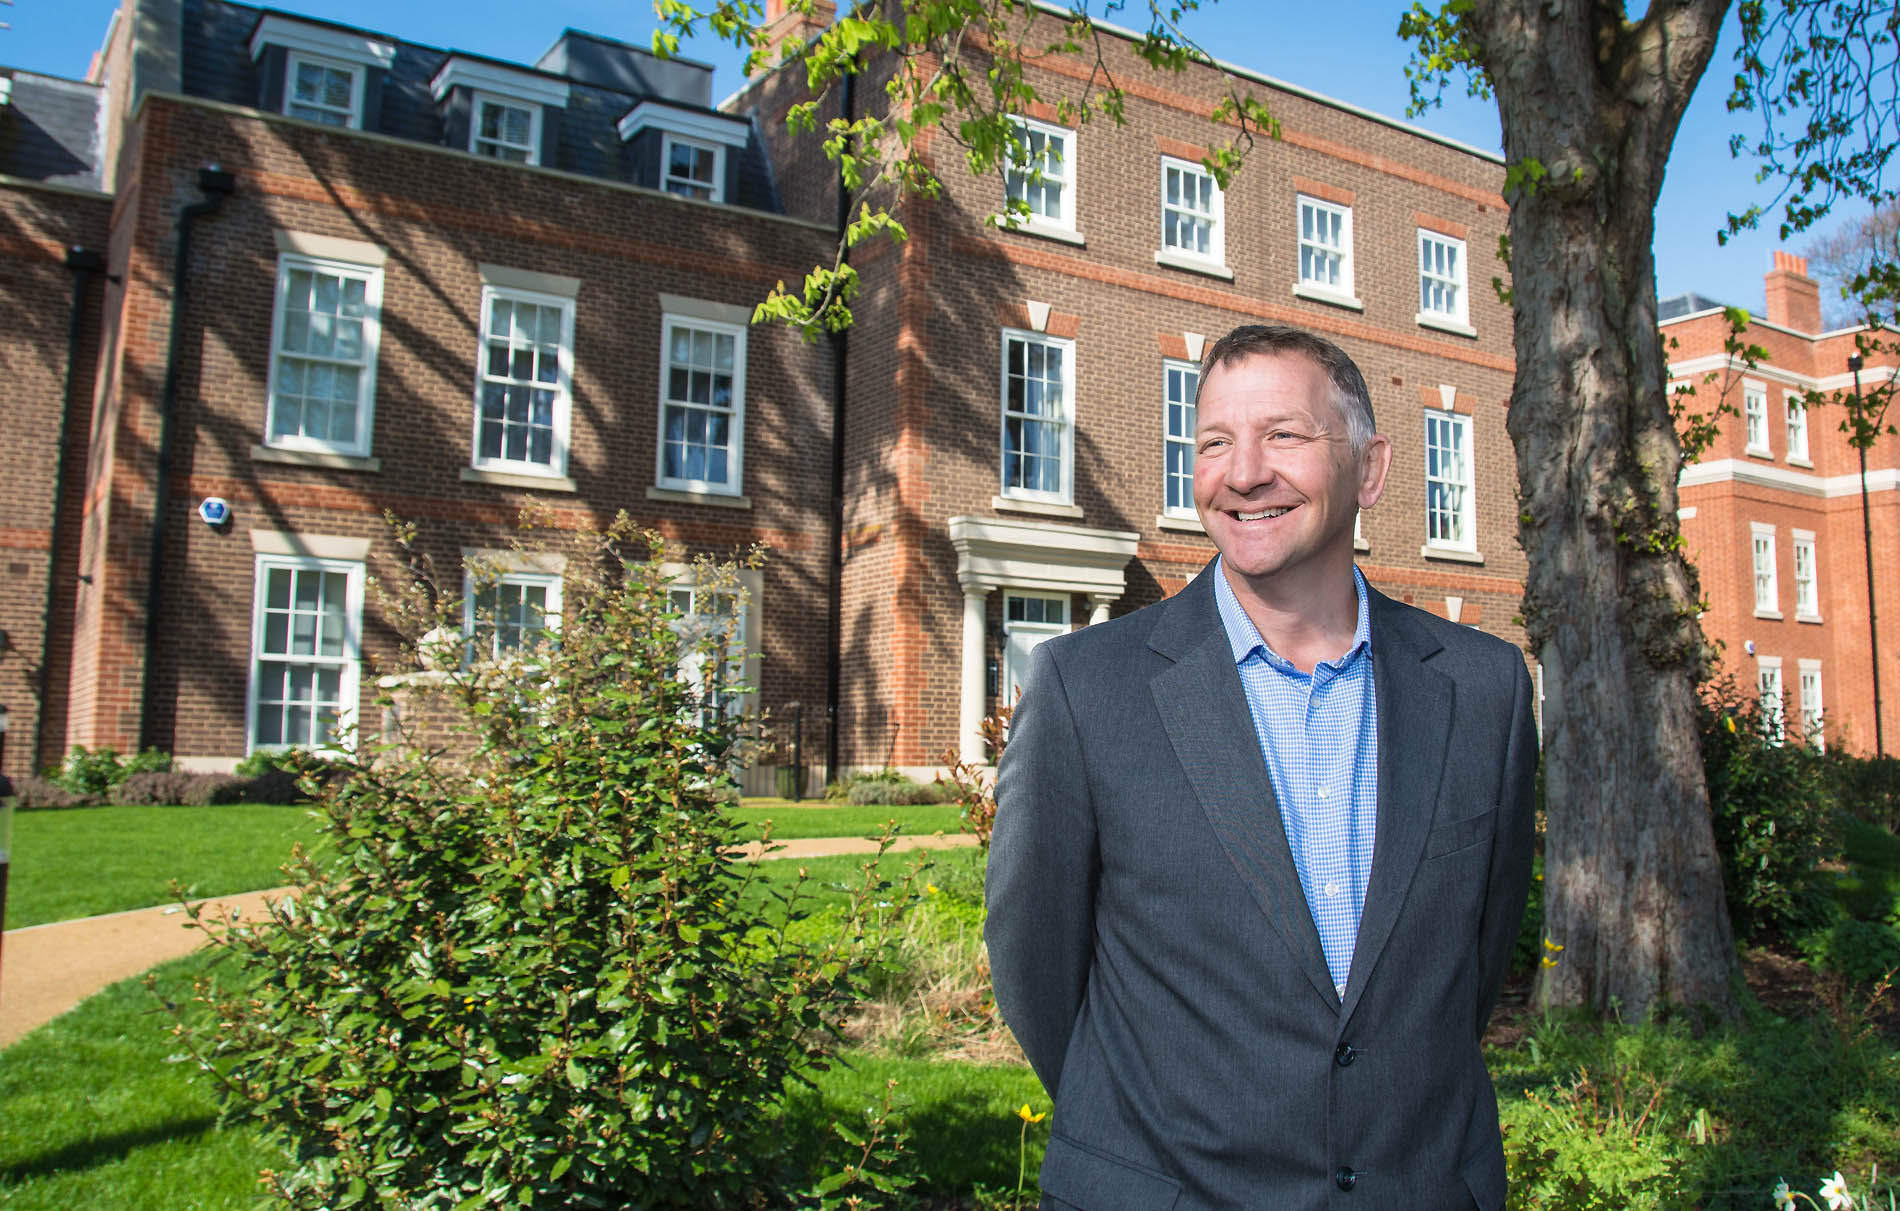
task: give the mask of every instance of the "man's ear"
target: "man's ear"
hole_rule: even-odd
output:
[[[1359,480],[1357,498],[1358,507],[1362,510],[1371,508],[1382,496],[1392,456],[1391,444],[1384,435],[1374,434],[1359,456]]]

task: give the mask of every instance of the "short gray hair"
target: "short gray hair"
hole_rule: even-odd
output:
[[[1331,385],[1334,407],[1345,426],[1351,452],[1361,454],[1376,432],[1373,411],[1366,382],[1357,366],[1341,348],[1322,337],[1298,328],[1281,325],[1244,325],[1229,332],[1207,351],[1202,363],[1199,382],[1203,385],[1213,370],[1254,356],[1301,355],[1313,361],[1326,375]],[[1196,403],[1198,407],[1200,388],[1197,384]]]

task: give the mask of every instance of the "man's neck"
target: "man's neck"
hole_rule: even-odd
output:
[[[1257,584],[1231,571],[1224,560],[1221,568],[1241,607],[1273,652],[1309,675],[1318,664],[1344,655],[1352,646],[1358,623],[1358,595],[1349,558],[1338,571],[1304,577],[1296,584]]]

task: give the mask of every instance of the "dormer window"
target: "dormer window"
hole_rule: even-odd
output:
[[[571,88],[566,80],[536,71],[458,53],[450,54],[431,81],[431,94],[448,108],[449,143],[477,155],[523,164],[546,164],[555,158],[547,149],[550,112],[566,108]]]
[[[704,145],[668,134],[664,139],[662,159],[663,167],[661,187],[664,191],[682,196],[717,202],[723,200],[723,147]]]
[[[262,16],[250,39],[250,50],[261,71],[262,107],[298,119],[352,130],[376,125],[370,117],[378,110],[375,94],[381,78],[395,62],[396,45],[377,36],[345,27],[269,13]]]
[[[288,61],[285,113],[289,116],[346,128],[360,125],[363,71],[360,67],[328,61],[301,54],[291,54]]]
[[[538,108],[478,93],[473,98],[474,118],[471,131],[471,151],[479,155],[521,163],[534,163],[537,157],[540,117]]]
[[[734,153],[746,147],[751,134],[748,121],[718,113],[684,108],[649,99],[636,106],[619,121],[620,136],[632,145],[637,182],[680,196],[719,204],[729,200],[728,182]]]

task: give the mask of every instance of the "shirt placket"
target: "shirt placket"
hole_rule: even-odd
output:
[[[1353,920],[1351,765],[1355,755],[1352,746],[1336,744],[1308,745],[1307,787],[1314,808],[1307,823],[1307,844],[1315,906],[1325,954],[1337,993],[1343,998],[1352,956]],[[1316,668],[1307,700],[1305,724],[1309,737],[1325,733],[1321,717],[1335,692],[1336,669],[1323,665]]]

